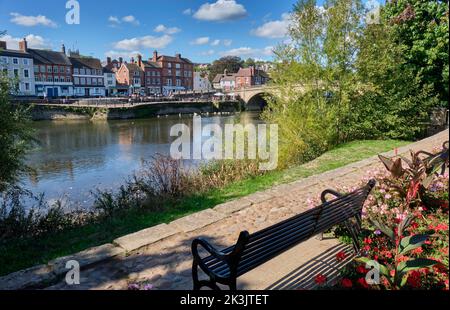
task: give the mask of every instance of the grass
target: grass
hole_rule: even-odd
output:
[[[286,183],[313,175],[319,174],[372,156],[408,144],[409,142],[393,140],[371,140],[369,141],[356,141],[342,145],[324,154],[311,162],[280,171],[273,171],[263,175],[239,181],[219,189],[214,189],[209,192],[184,198],[182,201],[169,203],[164,207],[165,211],[155,212],[131,211],[98,223],[91,224],[41,238],[37,240],[18,240],[0,246],[0,276],[39,264],[44,264],[55,258],[72,254],[87,248],[111,242],[118,237],[131,233],[162,223],[167,223],[181,217],[216,205],[230,200],[248,195],[258,191],[266,189],[278,184]]]

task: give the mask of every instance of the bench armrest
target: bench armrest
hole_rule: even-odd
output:
[[[321,195],[321,199],[322,203],[326,203],[327,201],[326,196],[330,194],[331,195],[335,196],[337,198],[344,196],[340,193],[336,191],[330,189],[326,189],[328,190],[323,191]]]
[[[205,240],[206,239],[200,238],[198,238],[193,240],[191,248],[192,248],[192,253],[195,259],[200,262],[201,258],[198,252],[198,246],[199,246],[203,247],[206,251],[216,258],[222,261],[227,261],[228,255],[224,254],[223,252],[216,249]]]

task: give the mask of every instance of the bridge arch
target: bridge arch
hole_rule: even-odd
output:
[[[250,111],[261,111],[265,109],[267,107],[268,103],[266,98],[271,95],[268,93],[263,91],[252,94],[247,100],[245,100],[246,104],[245,105],[245,110]]]

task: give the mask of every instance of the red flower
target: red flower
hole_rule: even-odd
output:
[[[419,271],[413,270],[408,277],[407,281],[409,285],[410,285],[415,288],[416,288],[420,286],[420,282],[421,274]]]
[[[347,256],[345,252],[342,251],[336,254],[336,260],[339,261],[343,261],[346,257]]]
[[[395,270],[393,269],[391,270],[390,271],[390,276],[393,277],[395,276]]]
[[[416,198],[420,186],[420,182],[417,182],[413,180],[411,180],[409,188],[407,194],[407,202],[409,203],[411,200]]]
[[[315,278],[315,282],[318,284],[322,284],[326,282],[327,281],[327,277],[326,276],[322,274],[318,274]]]
[[[410,253],[417,254],[418,254],[418,255],[422,253],[423,251],[424,250],[420,247],[415,249]]]
[[[362,287],[367,289],[369,287],[365,279],[363,278],[359,278],[357,281],[358,284]]]
[[[342,287],[347,288],[351,288],[352,286],[353,285],[351,280],[347,278],[343,278],[345,279],[342,279],[341,283]]]
[[[446,225],[442,223],[440,224],[439,224],[436,226],[434,228],[435,231],[447,231],[448,229],[448,225]]]
[[[363,265],[359,265],[356,269],[357,272],[362,274],[366,274],[368,271]]]
[[[364,238],[364,242],[363,240],[364,244],[371,244],[372,243],[372,239],[368,237]]]

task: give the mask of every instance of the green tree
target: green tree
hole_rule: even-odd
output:
[[[24,163],[26,152],[29,148],[33,139],[33,132],[30,125],[30,118],[26,109],[12,105],[10,101],[10,95],[15,84],[17,83],[6,76],[1,71],[0,76],[0,149],[0,192],[2,192],[17,181],[20,174],[27,170],[25,163]]]
[[[254,59],[252,58],[248,58],[248,60],[247,58],[243,64],[243,67],[246,68],[251,67],[256,65],[256,63]]]
[[[235,73],[242,67],[244,63],[240,57],[232,56],[225,56],[213,62],[210,68],[210,73],[209,77],[211,82],[214,79],[217,74],[223,74],[226,69],[229,73]]]
[[[420,76],[420,84],[427,88],[431,85],[433,92],[437,94],[441,104],[445,106],[448,104],[449,64],[449,5],[448,1],[436,0],[399,0],[388,2],[384,9],[385,19],[392,25],[393,31],[394,39],[397,44],[405,46],[404,54],[405,64],[415,76]]]

